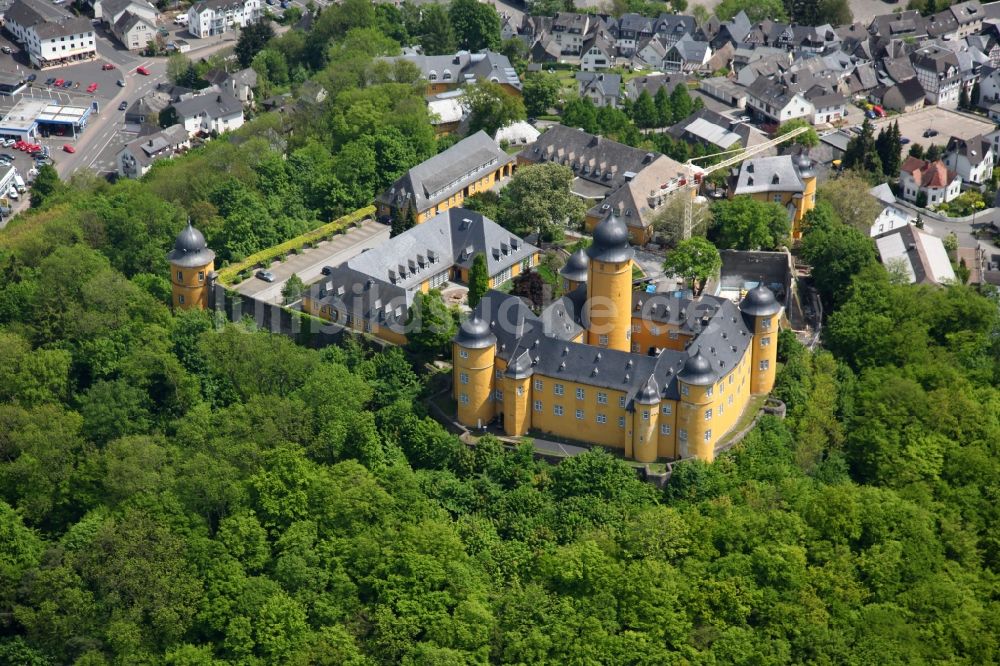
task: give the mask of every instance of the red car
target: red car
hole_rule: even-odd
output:
[[[28,153],[33,155],[42,152],[42,146],[38,144],[34,144],[29,146],[27,150]]]
[[[56,79],[53,85],[56,87],[60,87],[64,84],[65,80],[61,78],[57,78],[59,79]]]
[[[139,66],[136,70],[139,74],[146,76],[150,75],[150,73],[148,69],[143,66]]]
[[[64,144],[63,146],[63,150],[68,153],[75,153],[75,149],[72,145],[68,144]]]
[[[87,88],[88,89],[86,89],[88,93],[93,93],[99,88],[99,84],[95,82],[91,82]]]
[[[110,63],[104,63],[102,66],[102,70],[106,71],[115,69],[114,65]]]

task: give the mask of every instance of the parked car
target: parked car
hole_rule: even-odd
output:
[[[56,87],[62,87],[65,81],[65,80],[61,78],[58,78],[53,81],[53,85]]]
[[[86,89],[88,93],[93,93],[99,88],[99,84],[95,82],[91,82]]]
[[[0,159],[3,159],[11,162],[15,160],[15,156],[11,155],[12,154],[2,153],[4,154],[0,154]]]
[[[11,187],[7,194],[9,198],[16,201],[20,198],[19,194],[16,189],[17,188]]]
[[[62,149],[66,152],[71,154],[76,152],[75,147],[70,144],[64,144]]]
[[[870,119],[873,119],[877,118],[877,114],[872,110],[869,110],[865,112],[866,117]]]
[[[324,266],[321,270],[322,275],[326,276],[331,275],[334,269],[332,266]]]
[[[29,82],[33,82],[37,80],[37,75],[35,74],[31,74],[25,79]]]
[[[115,69],[115,65],[114,65],[110,63],[104,63],[102,66],[102,70],[106,71]]]
[[[10,46],[4,45],[0,48],[0,50],[5,54],[11,54],[12,50]]]
[[[902,137],[900,140],[901,145],[905,145],[910,143],[910,139],[906,137]]]
[[[128,103],[127,101],[123,101],[119,104],[118,109],[120,111],[125,111],[128,107]]]
[[[923,136],[925,138],[929,138],[937,136],[939,133],[937,130],[933,129],[928,129],[924,131]]]
[[[70,80],[66,80],[61,86],[65,89],[71,88],[73,86],[73,82]]]
[[[165,37],[169,35],[169,32],[165,27],[161,26],[157,31],[159,35]]]
[[[123,79],[118,79],[116,82],[119,87],[124,87],[125,85],[125,83]]]
[[[139,66],[136,70],[137,73],[145,76],[149,76],[150,74],[149,70],[145,67],[143,66]]]
[[[275,277],[273,273],[269,271],[265,270],[260,270],[256,272],[256,277],[264,281],[269,282],[275,282]]]
[[[50,77],[46,79],[45,84],[48,85],[53,85],[56,80],[56,78],[54,77]]]

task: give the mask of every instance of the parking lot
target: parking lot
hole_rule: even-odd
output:
[[[945,146],[951,136],[967,139],[977,134],[993,131],[996,127],[990,120],[955,111],[932,106],[915,112],[872,121],[876,134],[880,128],[898,120],[901,136],[910,140],[910,145],[917,142],[926,148],[932,145]],[[929,129],[938,131],[935,137],[922,136]],[[903,150],[904,155],[909,151],[909,145],[904,145]]]

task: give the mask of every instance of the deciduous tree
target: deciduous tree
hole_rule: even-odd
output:
[[[469,132],[473,133],[482,130],[491,136],[495,135],[497,130],[514,122],[525,118],[525,107],[521,98],[504,90],[502,86],[494,82],[485,80],[465,88],[464,101],[470,111]]]
[[[469,272],[469,279],[468,302],[469,307],[474,309],[478,304],[489,288],[489,275],[485,255],[479,252],[474,258],[472,265]]]
[[[712,215],[714,219],[711,235],[718,246],[725,249],[750,250],[774,250],[787,242],[790,231],[788,212],[779,204],[759,201],[747,196],[740,196],[730,200],[721,200],[712,204]]]
[[[500,49],[501,39],[500,31],[501,25],[499,16],[493,5],[481,3],[476,0],[451,0],[448,13],[450,21],[456,35],[459,48],[475,52],[485,49],[496,51]]]
[[[678,243],[677,247],[667,253],[664,269],[668,274],[680,276],[686,281],[696,296],[700,294],[708,278],[716,274],[721,267],[721,258],[716,247],[704,237],[694,236]]]

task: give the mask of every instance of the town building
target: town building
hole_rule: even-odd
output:
[[[708,42],[695,40],[691,35],[686,35],[671,46],[666,52],[663,63],[664,69],[668,71],[689,72],[701,71],[705,68],[714,53]]]
[[[201,0],[191,5],[188,11],[188,30],[194,37],[201,38],[223,34],[230,31],[234,27],[242,28],[260,21],[262,15],[261,0]]]
[[[219,134],[237,129],[244,124],[243,106],[238,99],[230,95],[219,92],[210,92],[183,99],[173,104],[178,120],[190,135],[218,133]]]
[[[221,69],[211,70],[202,77],[218,90],[226,92],[236,98],[245,106],[252,106],[254,99],[253,89],[257,86],[257,72],[251,68],[245,68],[233,72],[229,72]]]
[[[903,197],[907,201],[913,202],[925,206],[933,206],[937,204],[948,202],[959,196],[961,189],[962,180],[958,173],[948,168],[942,160],[931,162],[914,157],[909,155],[901,166],[899,179]],[[926,200],[920,202],[921,197]]]
[[[457,132],[467,117],[468,110],[464,101],[464,91],[456,89],[429,96],[426,100],[431,124],[434,129],[436,138]]]
[[[93,24],[83,17],[68,15],[56,6],[41,0],[15,0],[4,14],[4,27],[25,50],[32,66],[42,69],[94,58],[97,54]]]
[[[580,67],[583,72],[590,72],[607,69],[616,65],[616,47],[613,39],[605,30],[601,29],[594,32],[581,46]]]
[[[117,171],[120,178],[140,178],[147,173],[155,161],[170,158],[190,147],[190,135],[181,124],[176,124],[156,133],[140,137],[126,144],[116,157]]]
[[[408,208],[412,208],[416,223],[420,224],[440,213],[452,208],[461,207],[467,196],[492,189],[503,179],[511,176],[515,167],[515,157],[506,153],[501,146],[483,131],[479,131],[409,170],[374,200],[378,217],[385,222],[403,213]]]
[[[655,97],[660,88],[666,88],[666,92],[669,94],[679,85],[686,85],[687,81],[687,77],[682,74],[674,72],[665,74],[654,74],[643,76],[635,77],[626,82],[625,87],[626,97],[634,102],[640,95],[645,90],[651,97]]]
[[[157,34],[155,22],[151,22],[142,15],[134,14],[130,11],[124,11],[110,28],[111,34],[126,48],[131,51],[138,51],[146,48],[150,43],[155,41]]]
[[[592,33],[603,28],[602,20],[594,15],[568,12],[558,12],[553,18],[550,31],[555,43],[559,47],[560,55],[581,55],[585,42]]]
[[[912,225],[904,225],[875,237],[875,242],[882,263],[890,270],[897,269],[902,270],[908,277],[910,283],[938,285],[956,281],[955,273],[941,239],[923,231]]]
[[[170,267],[170,276],[172,292],[172,306],[177,309],[205,309],[208,304],[210,275],[214,270],[215,253],[208,248],[203,235],[189,223],[176,237],[174,248],[167,256]]]
[[[420,322],[410,322],[410,310],[417,294],[440,288],[450,282],[468,284],[471,267],[477,255],[485,256],[490,288],[498,288],[538,264],[539,249],[507,231],[491,220],[471,210],[453,207],[336,267],[310,288],[303,300],[303,311],[343,326],[368,333],[397,344],[405,344],[408,324],[416,326]]]
[[[920,48],[911,55],[911,61],[918,80],[925,92],[928,103],[935,104],[944,108],[955,109],[958,104],[962,80],[960,75],[959,62],[956,56],[951,50],[932,44]]]
[[[115,24],[126,11],[142,17],[148,22],[154,25],[159,21],[160,17],[158,9],[146,0],[96,0],[93,4],[94,18],[99,19],[109,28]]]
[[[766,135],[750,124],[733,120],[707,108],[703,108],[668,128],[667,132],[674,138],[694,144],[700,144],[710,152],[728,151],[737,148],[749,148],[771,140]]]
[[[420,71],[421,77],[426,83],[425,94],[429,96],[453,90],[482,81],[489,81],[499,84],[507,93],[520,95],[522,91],[522,84],[517,73],[506,56],[489,50],[473,53],[463,50],[454,54],[430,56],[411,50],[400,56],[386,57],[386,61],[403,61],[411,63]]]
[[[664,293],[651,294],[632,290],[633,252],[623,220],[611,215],[597,227],[586,257],[574,255],[564,279],[578,287],[536,315],[520,298],[490,290],[457,333],[453,345],[453,391],[459,423],[476,429],[495,423],[507,436],[545,435],[617,449],[627,458],[641,462],[694,457],[711,462],[718,446],[740,418],[752,395],[770,392],[774,384],[778,332],[783,309],[767,285],[756,285],[737,305],[728,299],[707,295],[692,299]]]
[[[617,74],[589,72],[584,71],[575,73],[575,78],[578,83],[578,92],[580,97],[589,99],[595,106],[617,108],[621,98],[621,76]]]
[[[908,113],[922,109],[926,100],[926,94],[922,86],[915,76],[898,83],[889,82],[887,85],[878,87],[869,94],[870,100],[881,105],[886,110],[891,110],[903,113]]]
[[[803,217],[815,207],[817,182],[813,162],[804,152],[797,156],[787,155],[768,157],[760,157],[744,161],[730,179],[728,191],[729,199],[738,196],[749,196],[755,200],[779,204],[787,210],[792,226],[792,239],[801,238]]]
[[[979,134],[967,139],[962,139],[952,136],[949,140],[942,160],[949,170],[955,171],[965,183],[982,186],[990,181],[995,161],[995,157],[992,144],[985,136]]]

